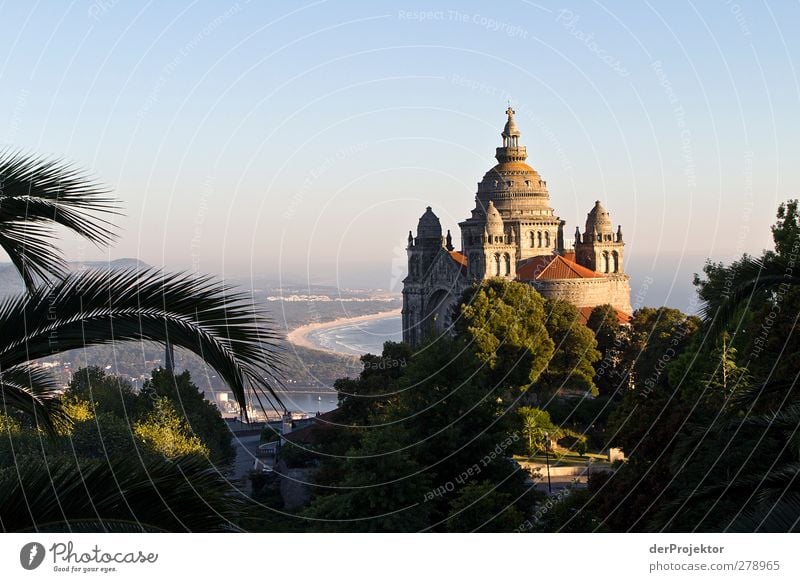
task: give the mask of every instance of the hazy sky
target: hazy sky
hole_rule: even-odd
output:
[[[477,181],[493,165],[508,99],[515,108],[530,162],[547,180],[554,206],[572,232],[599,198],[623,227],[634,292],[650,271],[687,283],[683,271],[699,270],[704,257],[726,258],[770,245],[769,228],[778,202],[800,193],[798,79],[794,64],[800,45],[795,28],[800,19],[799,4],[734,1],[688,2],[313,2],[152,2],[98,1],[4,3],[0,23],[4,49],[0,61],[0,141],[24,150],[69,158],[111,186],[126,208],[112,257],[138,257],[152,264],[233,275],[249,274],[301,277],[398,289],[405,265],[404,240],[428,203],[453,230],[472,208]],[[105,253],[67,239],[69,258],[104,258]]]

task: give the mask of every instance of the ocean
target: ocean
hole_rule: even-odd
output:
[[[332,390],[328,392],[278,392],[281,400],[288,410],[303,412],[313,416],[316,412],[324,413],[334,409],[338,406],[337,400],[338,394]]]
[[[346,355],[359,356],[366,353],[370,353],[378,355],[382,353],[384,342],[391,341],[398,342],[402,340],[402,321],[401,316],[396,315],[357,323],[344,323],[340,326],[315,331],[310,333],[305,337],[318,348]]]

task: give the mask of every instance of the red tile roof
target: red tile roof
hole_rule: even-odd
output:
[[[467,266],[467,257],[460,252],[456,251],[448,251],[452,259],[463,266]]]
[[[534,257],[523,264],[517,271],[518,279],[525,281],[538,280],[565,279],[578,279],[601,278],[604,276],[574,262],[565,256],[557,255],[551,255],[542,257]]]
[[[467,273],[467,267],[468,261],[466,256],[460,252],[456,251],[448,251],[451,258],[454,261],[460,266],[462,272]]]
[[[540,272],[553,260],[554,256],[552,255],[548,255],[544,256],[539,256],[528,259],[522,264],[517,267],[517,278],[524,281],[535,280]]]

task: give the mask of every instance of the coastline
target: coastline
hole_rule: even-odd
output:
[[[294,329],[287,334],[286,338],[288,342],[295,346],[339,355],[343,355],[339,352],[322,347],[313,343],[308,337],[313,332],[329,329],[345,325],[350,325],[391,317],[399,316],[401,313],[401,308],[371,314],[352,317],[343,317],[333,320],[325,322],[307,324]]]

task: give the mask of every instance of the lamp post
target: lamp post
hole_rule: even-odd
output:
[[[589,484],[590,474],[591,465],[593,460],[591,457],[588,457],[587,459],[586,480],[586,484],[588,489]]]
[[[552,494],[552,489],[551,484],[549,464],[549,448],[550,444],[549,433],[545,432],[544,434],[545,438],[545,451],[547,472],[548,484],[548,490],[549,494]]]

